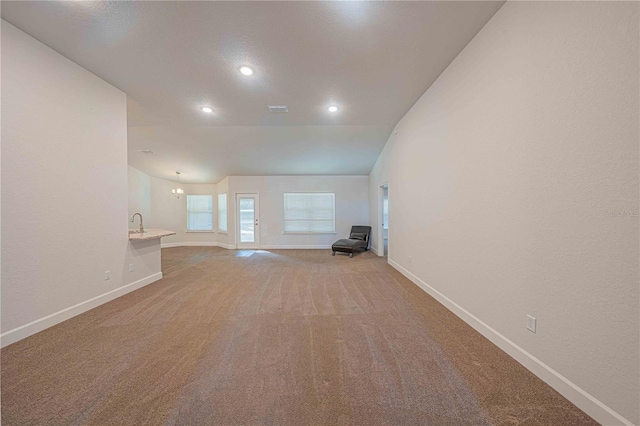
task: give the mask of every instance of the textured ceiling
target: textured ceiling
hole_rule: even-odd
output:
[[[128,94],[129,164],[154,176],[173,179],[176,169],[182,172],[183,182],[216,182],[228,175],[368,174],[396,123],[499,8],[501,2],[109,2],[3,1],[1,17]],[[288,105],[288,114],[272,114],[266,106]],[[248,78],[237,71],[240,65],[250,65],[256,72]],[[199,110],[202,105],[211,105],[215,113],[208,115]],[[333,115],[326,109],[329,104],[337,104],[341,110]],[[154,155],[139,154],[141,148],[152,148]]]

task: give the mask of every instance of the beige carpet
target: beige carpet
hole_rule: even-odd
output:
[[[595,422],[551,389],[372,253],[332,257],[330,250],[230,251],[218,248],[164,248],[162,280],[10,346],[2,350],[2,425],[275,425],[468,425],[507,424],[589,425]]]

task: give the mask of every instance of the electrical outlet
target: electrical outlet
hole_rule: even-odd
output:
[[[537,322],[536,318],[531,316],[532,315],[527,315],[527,329],[532,332],[535,333],[536,333],[536,322]]]
[[[131,263],[129,266],[129,272],[134,272],[134,263]]]
[[[106,280],[110,280],[110,271],[105,271],[104,275],[104,279]]]

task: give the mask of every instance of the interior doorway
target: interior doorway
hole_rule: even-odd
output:
[[[259,228],[259,198],[257,193],[248,193],[246,194],[236,194],[236,207],[237,215],[236,219],[237,227],[236,231],[237,239],[237,249],[257,249],[259,246],[259,239],[260,235]]]
[[[378,197],[379,201],[378,226],[377,235],[378,233],[377,246],[378,256],[384,257],[388,256],[389,246],[389,192],[388,183],[379,186]]]

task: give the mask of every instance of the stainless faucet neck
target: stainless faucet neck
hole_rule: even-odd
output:
[[[143,222],[143,218],[141,214],[139,213],[135,213],[130,220],[133,224],[136,215],[140,217],[140,223],[139,230],[140,234],[143,234],[144,232]]]

